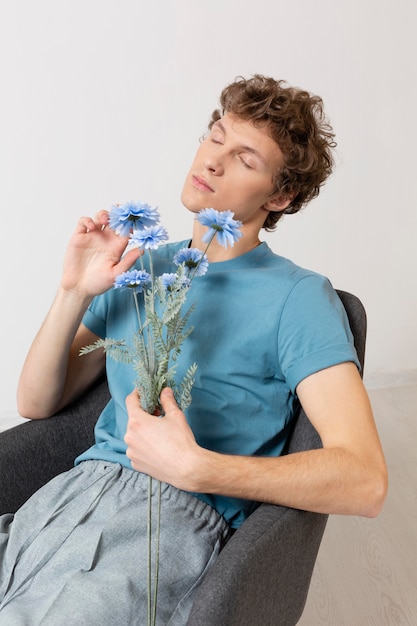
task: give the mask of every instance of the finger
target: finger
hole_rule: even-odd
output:
[[[137,249],[132,249],[127,252],[120,260],[116,268],[118,273],[122,273],[129,270],[129,269],[141,255],[141,252]]]
[[[136,410],[141,409],[139,395],[136,389],[126,396],[125,402],[128,412]]]
[[[77,223],[76,232],[80,233],[84,233],[103,228],[107,224],[108,220],[105,215],[101,215],[101,217],[99,212],[94,219],[88,216],[84,216],[80,217]]]
[[[79,218],[76,228],[76,232],[83,233],[88,232],[96,227],[94,220],[90,217],[89,217],[84,216]]]
[[[109,220],[109,211],[105,210],[100,210],[95,216],[95,222],[101,225],[101,226],[105,226],[108,224]]]

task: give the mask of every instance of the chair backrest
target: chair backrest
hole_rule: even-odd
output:
[[[187,626],[252,626],[256,624],[273,624],[277,626],[296,626],[304,608],[315,562],[328,516],[269,504],[261,504],[237,531],[223,549],[213,567],[203,581],[197,593]],[[357,297],[344,291],[337,292],[346,310],[363,373],[366,333],[366,315],[364,307]],[[288,453],[321,447],[320,437],[300,407],[289,441]]]
[[[354,343],[358,357],[362,370],[361,374],[363,374],[365,359],[365,350],[367,330],[367,318],[365,309],[360,299],[356,296],[348,292],[340,290],[337,290],[338,295],[342,302],[346,311],[354,340]]]

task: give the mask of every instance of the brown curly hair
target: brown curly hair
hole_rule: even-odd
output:
[[[292,198],[288,207],[282,212],[270,212],[263,226],[267,231],[273,231],[283,213],[295,213],[319,194],[320,189],[332,171],[334,163],[332,149],[336,147],[333,130],[324,113],[322,99],[303,90],[289,86],[284,81],[257,74],[248,79],[238,76],[234,82],[224,88],[220,97],[221,110],[215,110],[212,115],[209,128],[226,113],[232,113],[244,120],[251,120],[255,125],[267,123],[272,137],[278,144],[284,158],[284,165],[277,174],[275,182],[276,190],[283,196]]]

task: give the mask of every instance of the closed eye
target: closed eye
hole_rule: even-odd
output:
[[[212,132],[210,135],[210,140],[214,143],[218,144],[222,144],[224,143],[224,139],[223,135],[219,132]]]
[[[215,123],[214,123],[211,129],[209,137],[212,142],[220,144],[223,144],[225,140],[225,130],[221,123],[219,121]]]
[[[254,166],[252,162],[247,158],[245,156],[239,155],[239,158],[242,163],[246,168],[250,169],[254,169]]]

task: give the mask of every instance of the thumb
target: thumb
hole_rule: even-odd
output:
[[[161,392],[160,396],[160,400],[163,411],[166,414],[173,411],[180,411],[173,392],[171,388],[165,387]]]
[[[117,272],[122,273],[129,270],[140,256],[142,256],[142,252],[137,248],[135,248],[130,250],[125,253],[117,264]]]

